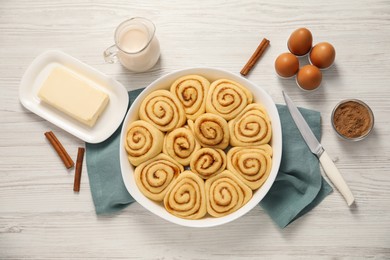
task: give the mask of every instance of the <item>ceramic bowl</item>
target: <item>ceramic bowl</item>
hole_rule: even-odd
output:
[[[256,206],[262,200],[269,190],[274,182],[279,168],[282,152],[282,138],[280,118],[275,104],[272,99],[262,87],[255,84],[238,75],[229,72],[224,70],[212,68],[190,68],[173,72],[161,77],[150,84],[136,99],[131,106],[124,120],[121,133],[120,142],[120,161],[123,180],[126,187],[132,197],[146,209],[160,217],[170,222],[184,226],[195,227],[210,227],[224,224],[237,219],[247,213]],[[153,91],[160,89],[169,89],[170,85],[178,78],[189,74],[195,74],[203,76],[211,82],[221,78],[232,80],[241,84],[251,91],[254,97],[254,101],[264,105],[270,118],[272,126],[272,139],[270,144],[273,148],[273,156],[271,172],[265,183],[258,189],[254,191],[253,196],[250,201],[238,210],[224,217],[216,218],[207,215],[201,219],[195,220],[182,219],[171,214],[164,208],[163,203],[158,203],[149,199],[141,193],[137,186],[133,175],[135,167],[129,163],[124,145],[126,136],[126,128],[129,123],[138,119],[138,111],[141,103],[147,95]]]

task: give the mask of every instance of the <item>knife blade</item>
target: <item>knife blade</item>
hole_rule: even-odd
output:
[[[283,91],[283,95],[288,109],[296,125],[302,136],[309,148],[312,153],[316,155],[319,160],[322,167],[325,173],[330,180],[343,196],[349,207],[353,204],[355,200],[353,195],[351,191],[334,163],[319,141],[317,139],[304,118],[289,96]]]

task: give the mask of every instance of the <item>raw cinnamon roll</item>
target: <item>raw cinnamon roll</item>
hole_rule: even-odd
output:
[[[272,133],[271,124],[268,115],[263,106],[257,103],[249,104],[234,120],[229,121],[228,126],[229,124],[230,144],[233,146],[255,146],[268,143],[270,141]]]
[[[190,119],[187,120],[187,125],[190,130],[194,133],[195,133],[194,128],[194,121]]]
[[[176,128],[183,126],[186,122],[186,118],[184,110],[181,104],[177,98],[173,94],[167,90],[156,90],[149,94],[142,102],[139,111],[139,115],[140,119],[144,120],[152,124],[156,127],[163,132],[171,131]]]
[[[203,147],[208,147],[213,148],[224,149],[228,146],[229,142],[229,134],[228,125],[225,119],[220,116],[213,114],[209,113],[205,113],[197,118],[193,126],[193,130],[196,138]]]
[[[190,171],[183,171],[179,176],[174,182],[168,191],[164,198],[164,205],[167,211],[176,216],[181,218],[190,219],[200,219],[207,213],[206,208],[206,197],[205,192],[204,181],[199,176],[194,173]]]
[[[137,166],[143,162],[152,158],[159,154],[162,151],[164,134],[151,124],[145,121],[141,120],[137,120],[129,124],[126,131],[125,148],[128,155],[128,159],[132,165]]]
[[[271,149],[268,144],[263,146],[251,147],[234,147],[229,150],[227,154],[227,169],[233,173],[247,185],[253,190],[255,190],[262,186],[270,174],[272,161],[271,156],[267,151]]]
[[[207,97],[206,102],[206,112],[211,113],[217,114],[221,116],[228,121],[236,117],[248,104],[252,103],[253,99],[252,93],[244,87],[238,83],[230,80],[225,79],[221,79],[213,82],[210,86]]]
[[[193,172],[197,173],[200,177],[204,179],[208,179],[215,175],[220,173],[225,170],[226,166],[226,155],[224,151],[220,149],[206,148],[201,148],[200,150],[196,151],[193,155],[190,163],[190,167]]]
[[[168,156],[161,153],[155,157],[139,165],[135,170],[134,174],[137,186],[144,195],[150,199],[156,201],[162,201],[166,193],[170,186],[173,182],[184,169],[183,166]]]
[[[252,190],[247,186],[238,178],[234,174],[227,170],[205,181],[205,186],[207,201],[207,212],[211,215],[215,217],[221,217],[229,214],[236,211],[248,202],[252,196]]]
[[[266,153],[272,158],[273,156],[273,150],[271,146],[272,145],[266,144],[262,144],[264,145],[261,145],[253,147],[253,148],[262,150]],[[247,147],[250,148],[252,147]]]
[[[189,119],[195,120],[197,117],[205,112],[205,105],[207,94],[210,84],[210,82],[205,78],[201,76],[197,75],[189,75],[180,78],[175,81],[171,86],[170,90],[183,106],[187,117]]]
[[[195,152],[201,148],[192,131],[184,126],[180,128],[176,129],[171,132],[167,133],[164,139],[163,152],[171,157],[182,165],[185,166],[189,165],[193,154]]]

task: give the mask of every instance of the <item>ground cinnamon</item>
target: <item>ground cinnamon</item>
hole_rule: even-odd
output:
[[[334,112],[333,117],[333,123],[337,132],[343,136],[350,138],[355,138],[360,137],[366,135],[371,128],[373,123],[373,120],[369,110],[367,107],[360,103],[355,101],[348,101],[338,106]]]

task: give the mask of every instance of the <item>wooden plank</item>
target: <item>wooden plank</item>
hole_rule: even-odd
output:
[[[0,154],[0,259],[96,259],[258,259],[262,256],[266,259],[345,259],[390,258],[390,173],[390,122],[388,118],[390,111],[390,52],[390,3],[386,1],[336,1],[318,2],[277,0],[265,3],[253,0],[233,1],[125,1],[81,0],[73,3],[63,0],[1,1],[0,13]],[[264,36],[271,41],[271,45],[247,78],[265,89],[277,103],[283,103],[281,91],[285,90],[298,105],[320,111],[322,115],[322,142],[349,184],[356,197],[358,207],[349,209],[338,192],[331,193],[320,205],[285,229],[280,230],[258,206],[242,218],[223,226],[205,229],[187,228],[171,224],[148,212],[136,203],[117,213],[107,216],[96,216],[89,188],[87,172],[84,164],[80,194],[72,192],[74,172],[66,170],[43,136],[44,131],[53,130],[69,151],[72,158],[76,158],[77,148],[84,143],[23,108],[18,99],[18,89],[21,77],[29,64],[38,54],[50,49],[62,50],[122,82],[128,90],[144,87],[157,78],[174,70],[198,66],[222,68],[237,74]],[[287,51],[286,42],[292,30],[304,26],[310,28],[315,42],[328,41],[334,44],[337,53],[335,66],[324,72],[323,86],[315,92],[307,93],[297,88],[293,80],[282,80],[275,76],[273,63],[278,54]],[[117,64],[105,64],[102,55],[105,48],[113,44],[113,32],[118,23],[133,16],[145,16],[155,22],[161,46],[161,61],[148,73],[131,73]],[[334,106],[343,98],[359,98],[371,105],[375,115],[375,128],[371,136],[362,142],[348,143],[338,138],[330,125],[330,115]],[[301,64],[306,64],[307,60],[301,59]]]

